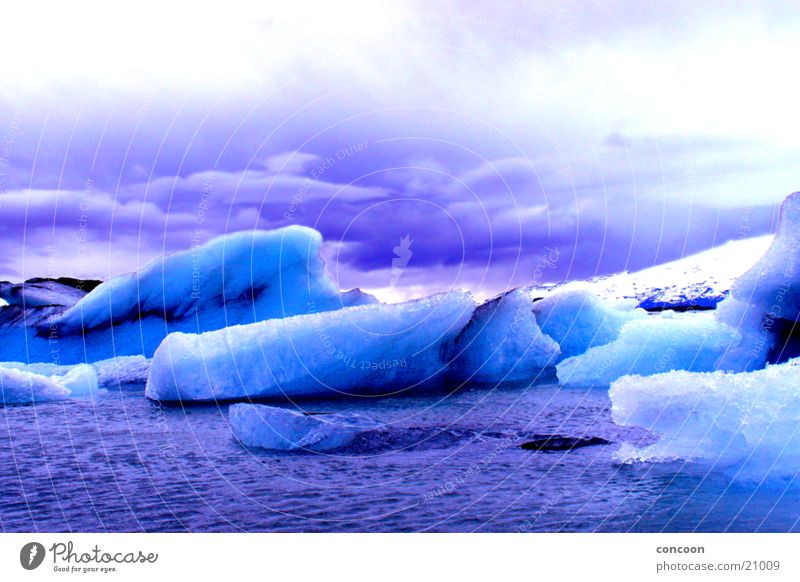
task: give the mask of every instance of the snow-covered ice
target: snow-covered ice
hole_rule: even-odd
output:
[[[591,290],[600,300],[634,300],[641,307],[649,310],[672,309],[680,310],[712,308],[727,296],[734,281],[752,267],[765,252],[773,240],[772,234],[730,241],[707,250],[669,262],[638,271],[598,277],[585,281],[573,281],[557,285],[536,287],[531,290],[534,296],[543,297],[577,288]]]
[[[449,371],[449,376],[457,381],[491,382],[514,381],[531,381],[544,369],[554,364],[560,352],[558,344],[540,329],[533,312],[534,305],[530,294],[525,289],[516,289],[484,303],[476,308],[469,322],[457,337],[454,360]]]
[[[38,402],[90,395],[98,390],[98,379],[94,368],[86,363],[72,367],[62,375],[58,374],[37,373],[23,367],[14,367],[0,366],[0,391],[3,404],[14,404]]]
[[[380,422],[358,414],[310,414],[295,410],[262,405],[239,403],[229,407],[229,416],[231,427],[236,438],[246,446],[285,451],[312,451],[317,452],[328,451],[345,447],[361,434],[384,429],[385,425]]]
[[[609,344],[589,349],[586,353],[566,359],[557,365],[557,375],[560,382],[566,385],[591,386],[607,385],[616,379],[629,374],[650,375],[676,370],[703,371],[716,371],[720,359],[727,350],[739,345],[742,337],[737,330],[715,319],[711,313],[665,313],[630,321],[623,326],[618,339]]]
[[[146,389],[147,396],[156,400],[209,400],[251,397],[318,396],[399,393],[440,381],[448,365],[455,338],[470,318],[475,306],[470,294],[463,292],[451,292],[401,304],[374,304],[231,327],[202,334],[172,333],[160,345],[153,358]]]
[[[636,303],[626,305],[622,302],[600,301],[590,289],[572,289],[553,294],[534,303],[533,310],[537,321],[543,332],[559,343],[562,359],[584,353],[589,348],[610,343],[617,338],[623,325],[629,321],[646,317],[646,311],[634,308]]]
[[[616,455],[623,462],[685,460],[725,469],[739,477],[758,480],[768,477],[795,477],[800,470],[800,359],[748,373],[727,373],[723,372],[695,373],[679,371],[646,377],[628,376],[614,382],[610,391],[613,418],[617,425],[643,427],[659,436],[657,443],[641,448],[626,443]]]

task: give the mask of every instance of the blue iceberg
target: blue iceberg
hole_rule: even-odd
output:
[[[145,393],[150,399],[166,401],[207,401],[238,398],[397,394],[441,383],[449,365],[455,339],[472,314],[475,304],[468,292],[451,292],[401,304],[375,304],[235,326],[200,334],[171,333],[154,354]]]
[[[321,235],[308,227],[291,226],[280,230],[243,232],[220,237],[195,248],[156,259],[140,271],[116,277],[99,285],[86,295],[65,305],[9,305],[0,308],[0,360],[35,362],[52,361],[55,349],[60,364],[74,364],[130,355],[151,356],[164,338],[173,331],[201,332],[247,323],[376,302],[375,298],[358,290],[340,292],[326,271],[320,253]],[[7,292],[9,297],[16,297],[12,289]],[[49,287],[35,296],[38,300]],[[26,287],[29,296],[33,291]]]

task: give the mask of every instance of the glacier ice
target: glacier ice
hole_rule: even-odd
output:
[[[771,365],[762,370],[740,373],[713,372],[699,373],[678,371],[646,377],[626,376],[613,383],[610,392],[613,419],[617,424],[644,428],[656,434],[659,441],[640,449],[631,444],[624,445],[616,455],[621,462],[686,460],[728,470],[738,477],[760,480],[769,477],[795,477],[800,469],[800,378],[800,359],[795,359],[783,364]]]
[[[130,355],[151,356],[167,334],[174,331],[201,332],[233,325],[375,302],[375,298],[358,290],[339,292],[325,269],[320,253],[321,234],[307,227],[291,226],[273,231],[247,231],[219,237],[205,244],[155,260],[138,272],[116,277],[99,285],[70,307],[44,306],[23,308],[19,305],[0,306],[0,359],[31,362],[50,362],[55,345],[60,363],[70,364]]]
[[[307,313],[312,301],[317,311],[325,311],[365,301],[366,294],[340,294],[325,270],[319,253],[322,240],[318,232],[305,227],[290,226],[279,230],[241,232],[217,238],[199,247],[159,258],[138,272],[114,278],[100,285],[61,317],[58,322],[65,333],[108,327],[114,324],[154,316],[168,322],[190,318],[196,323],[197,331],[219,329],[227,324],[261,320]]]
[[[772,243],[760,260],[749,270],[735,281],[731,290],[732,296],[739,301],[762,307],[763,312],[777,318],[788,319],[794,321],[800,320],[800,192],[796,192],[785,199],[781,206],[779,228]]]
[[[619,302],[605,302],[600,300],[589,289],[573,289],[554,294],[535,302],[533,308],[539,327],[559,344],[562,359],[584,353],[589,348],[610,343],[618,337],[622,327],[626,322],[646,316],[646,311],[639,309],[634,309],[632,305],[627,308]]]
[[[554,364],[560,352],[558,344],[540,329],[533,312],[533,301],[526,289],[516,289],[484,303],[476,308],[468,323],[458,336],[454,348],[455,355],[447,376],[457,381],[491,382],[514,381],[533,381],[541,371]]]
[[[14,367],[0,366],[0,389],[3,404],[14,404],[40,402],[51,400],[58,400],[71,397],[91,395],[98,390],[98,379],[94,368],[86,363],[72,367],[62,375],[58,374],[37,373],[23,367]]]
[[[106,387],[117,386],[122,384],[145,383],[149,372],[150,360],[140,355],[135,356],[122,356],[99,361],[91,364],[96,370],[98,377],[98,382],[101,387]]]
[[[742,336],[736,329],[717,320],[709,312],[676,314],[671,312],[664,313],[630,321],[623,326],[618,339],[609,344],[592,348],[583,354],[563,360],[557,367],[557,375],[560,382],[567,385],[594,386],[609,385],[613,380],[629,374],[650,375],[674,370],[709,371],[717,369],[718,362],[726,351],[740,344]]]
[[[767,363],[781,362],[800,354],[800,343],[795,325],[800,319],[800,191],[789,196],[782,204],[778,230],[770,246],[761,258],[732,285],[731,296],[718,306],[718,319],[738,328],[744,339],[740,346],[726,355],[720,363],[721,368],[728,371],[750,371],[761,368]]]
[[[401,304],[373,304],[230,327],[201,334],[172,333],[164,340],[153,356],[145,394],[153,400],[175,401],[182,400],[197,401],[251,397],[326,396],[345,394],[377,394],[398,393],[440,382],[448,365],[454,339],[470,318],[476,304],[466,292],[451,292]]]
[[[385,424],[358,414],[314,414],[270,406],[240,403],[229,406],[229,418],[232,430],[236,438],[246,446],[285,451],[312,451],[317,452],[328,451],[345,447],[361,434],[384,429]]]
[[[142,383],[146,381],[149,369],[150,361],[142,356],[122,356],[94,362],[90,364],[64,365],[49,363],[36,363],[28,364],[20,362],[0,362],[0,368],[14,369],[46,376],[65,376],[76,369],[82,369],[89,365],[94,369],[99,387],[103,388],[117,386],[121,384]]]
[[[725,371],[738,372],[753,371],[764,367],[776,343],[776,338],[773,330],[775,322],[766,316],[760,307],[739,301],[730,296],[720,303],[714,315],[717,320],[728,325],[737,330],[743,339],[725,351],[718,363],[718,369]]]

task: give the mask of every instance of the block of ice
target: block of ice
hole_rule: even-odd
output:
[[[619,302],[614,303],[601,301],[589,289],[575,289],[553,294],[535,302],[533,308],[539,327],[559,344],[562,359],[586,352],[589,348],[608,344],[617,338],[624,324],[629,321],[646,317],[646,311],[639,309],[634,309],[632,304],[626,308]]]
[[[787,197],[781,205],[779,227],[772,243],[760,260],[749,270],[736,280],[732,286],[731,293],[734,298],[741,302],[759,306],[766,315],[771,313],[773,317],[797,321],[800,317],[800,192],[796,192]]]
[[[361,434],[385,429],[385,424],[357,414],[310,414],[299,411],[269,406],[253,404],[235,404],[229,407],[229,417],[232,430],[236,438],[246,446],[285,451],[328,451],[345,447]]]
[[[20,368],[0,366],[0,390],[3,404],[13,404],[39,402],[61,399],[78,396],[86,396],[98,391],[97,374],[92,366],[84,364],[72,367],[63,375],[47,375]]]
[[[117,386],[121,384],[132,384],[136,383],[141,384],[145,383],[148,375],[150,364],[150,360],[140,355],[136,356],[122,356],[91,363],[97,373],[99,385],[102,387],[108,387]]]
[[[114,278],[100,285],[60,318],[59,323],[64,333],[108,327],[122,322],[140,319],[149,315],[169,321],[191,318],[199,322],[199,331],[222,328],[227,324],[289,316],[312,311],[324,311],[375,300],[362,293],[341,294],[325,271],[323,261],[319,253],[322,240],[318,232],[305,227],[291,226],[273,231],[247,231],[219,237],[199,247],[159,258],[138,272]]]
[[[32,306],[10,305],[0,308],[0,360],[49,361],[55,343],[61,363],[70,364],[130,355],[151,356],[165,336],[172,331],[202,332],[227,326],[307,313],[333,310],[348,306],[376,303],[375,298],[358,290],[340,293],[325,269],[320,253],[321,235],[316,231],[298,225],[277,230],[241,232],[219,237],[203,245],[157,259],[138,272],[116,277],[99,285],[69,308],[49,305]],[[26,286],[29,296],[33,287]]]
[[[610,390],[613,420],[620,425],[641,427],[651,431],[660,438],[655,444],[640,448],[627,444],[616,455],[621,462],[677,460],[693,461],[732,471],[736,476],[751,479],[762,479],[768,477],[795,477],[800,469],[800,390],[800,359],[746,373],[728,373],[722,372],[696,373],[677,371],[648,377],[628,376],[615,381]]]
[[[731,346],[738,346],[742,336],[733,328],[715,319],[711,313],[665,313],[627,322],[623,327],[618,339],[609,344],[589,349],[586,353],[566,359],[557,365],[557,374],[561,383],[568,385],[593,386],[609,385],[613,380],[629,374],[650,375],[676,370],[709,371],[717,369],[718,361]]]
[[[158,348],[152,361],[145,394],[152,399],[169,401],[231,399],[249,397],[317,396],[400,393],[440,381],[448,365],[454,339],[467,322],[475,306],[470,294],[462,292],[451,292],[401,304],[374,304],[231,327],[201,334],[173,333]]]
[[[718,363],[718,370],[736,372],[753,371],[764,367],[777,339],[774,332],[775,320],[765,315],[761,307],[736,300],[731,296],[720,303],[714,315],[717,320],[730,326],[738,331],[743,339],[737,344],[733,345],[723,354]]]
[[[736,348],[727,353],[720,363],[720,368],[729,371],[751,371],[761,368],[767,363],[781,362],[800,354],[800,335],[796,330],[796,323],[800,318],[800,192],[790,195],[781,206],[779,228],[771,244],[762,257],[732,285],[731,297],[720,303],[717,314],[718,319],[737,328],[743,337],[742,343]]]
[[[553,365],[560,352],[558,344],[540,329],[533,312],[533,301],[526,289],[516,289],[486,302],[476,308],[468,323],[458,336],[455,345],[454,360],[448,373],[449,377],[457,381],[491,382],[514,381],[531,381],[546,368]]]
[[[121,384],[140,383],[145,383],[148,375],[150,361],[142,356],[124,356],[103,360],[89,364],[95,370],[98,386],[102,388],[117,386]],[[14,369],[46,376],[65,376],[77,369],[84,369],[87,364],[67,365],[62,365],[50,363],[39,363],[27,364],[19,362],[0,362],[0,368]]]

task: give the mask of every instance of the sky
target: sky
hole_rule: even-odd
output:
[[[800,53],[800,12],[788,2],[513,1],[373,2],[224,4],[216,9],[165,7],[153,2],[60,4],[5,7],[0,25],[5,48],[0,74],[0,280],[62,275],[103,279],[140,268],[155,257],[234,231],[304,225],[322,231],[327,268],[342,288],[361,287],[391,301],[464,287],[484,297],[512,287],[642,269],[736,239],[774,230],[777,204],[798,187],[800,117],[796,113],[796,55]]]

